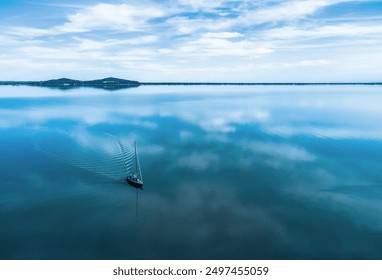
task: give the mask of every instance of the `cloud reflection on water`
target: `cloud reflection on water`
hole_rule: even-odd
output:
[[[142,88],[111,95],[77,96],[71,95],[52,98],[5,98],[0,111],[2,117],[1,156],[17,155],[9,162],[0,164],[7,172],[0,176],[9,184],[1,189],[1,218],[7,229],[0,234],[0,240],[12,240],[15,233],[24,245],[28,235],[38,232],[42,236],[50,236],[49,242],[33,237],[30,249],[14,245],[16,250],[3,250],[3,258],[137,258],[148,259],[183,258],[187,259],[224,258],[381,258],[381,253],[377,249],[382,243],[380,216],[382,209],[379,205],[382,179],[380,173],[382,150],[378,107],[382,98],[376,92],[378,88],[361,87],[309,88],[269,88],[253,87],[234,88],[234,94],[227,94],[228,89],[223,87],[210,88],[202,95],[203,87],[196,87],[197,93],[192,95],[190,87],[178,94],[167,93],[157,94],[154,87],[148,87],[143,95],[137,94]],[[127,145],[137,139],[146,189],[140,195],[139,223],[135,223],[135,194],[125,185],[113,184],[84,170],[79,170],[40,153],[34,149],[33,143],[41,133],[45,133],[44,141],[63,152],[63,158],[67,150],[76,149],[78,157],[87,149],[98,150],[91,154],[95,160],[98,153],[110,155],[110,135]],[[62,134],[70,140],[59,146]],[[16,218],[23,226],[22,230],[12,222]],[[63,250],[62,243],[69,244],[69,250]],[[26,190],[31,187],[37,188],[34,194]],[[364,100],[373,100],[369,107]],[[43,222],[35,224],[37,216]],[[39,247],[40,253],[32,254]],[[69,218],[69,226],[64,226]],[[44,214],[49,208],[50,214]]]

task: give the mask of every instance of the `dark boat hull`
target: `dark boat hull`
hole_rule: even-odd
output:
[[[135,178],[131,178],[129,175],[126,179],[126,182],[132,186],[138,188],[142,189],[143,188],[143,184],[140,180],[139,182],[139,178],[137,181]]]

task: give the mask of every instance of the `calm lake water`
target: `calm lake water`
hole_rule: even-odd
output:
[[[112,92],[94,89],[58,90],[27,87],[2,87],[0,92],[0,259],[382,259],[382,86],[286,86],[148,86]],[[133,142],[137,141],[145,188],[139,191],[127,185],[124,180],[131,165]]]

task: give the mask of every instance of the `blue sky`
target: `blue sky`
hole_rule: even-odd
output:
[[[0,80],[42,80],[60,77],[90,79],[112,76],[143,81],[172,81],[289,82],[295,81],[310,82],[382,81],[382,1],[322,0],[268,0],[176,0],[172,1],[156,0],[122,0],[118,1],[72,0],[49,1],[45,0],[1,0],[0,5]]]

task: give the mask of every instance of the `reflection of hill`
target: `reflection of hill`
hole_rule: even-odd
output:
[[[50,80],[44,81],[38,81],[16,82],[0,82],[0,85],[22,85],[35,86],[55,88],[66,90],[67,89],[71,89],[81,87],[87,87],[98,88],[108,90],[115,90],[133,87],[137,87],[141,84],[136,81],[115,78],[109,77],[109,78],[87,81],[83,81],[64,78]]]

